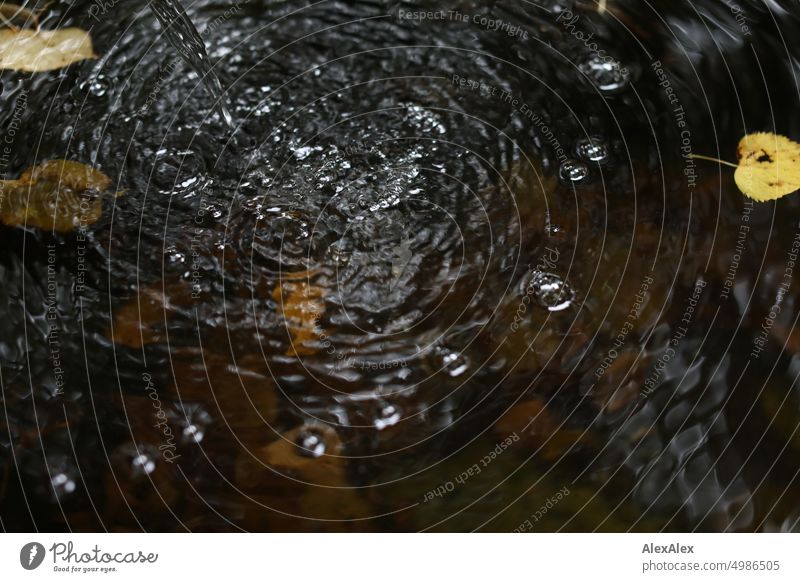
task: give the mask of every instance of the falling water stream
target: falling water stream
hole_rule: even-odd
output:
[[[223,119],[229,127],[233,127],[233,119],[224,101],[223,89],[218,77],[214,72],[206,50],[204,42],[193,23],[178,0],[152,0],[150,6],[159,21],[166,36],[172,46],[198,75],[213,98],[216,108]]]

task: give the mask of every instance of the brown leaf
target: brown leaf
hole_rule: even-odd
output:
[[[285,324],[291,335],[291,346],[286,354],[292,356],[311,355],[318,350],[307,344],[319,338],[321,331],[318,326],[319,319],[324,313],[324,289],[313,285],[306,280],[295,280],[285,281],[275,287],[272,295],[283,317]]]
[[[18,180],[0,180],[0,221],[9,226],[33,227],[59,232],[67,232],[95,222],[102,216],[102,200],[99,194],[110,188],[111,180],[101,172],[78,162],[63,160],[52,160],[24,171]]]

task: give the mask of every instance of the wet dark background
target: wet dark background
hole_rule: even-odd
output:
[[[124,195],[107,201],[103,217],[81,234],[0,225],[0,383],[0,524],[6,531],[44,530],[467,531],[776,531],[797,529],[799,492],[797,283],[786,265],[800,225],[797,196],[752,207],[736,189],[731,170],[681,157],[685,138],[694,152],[734,161],[736,146],[745,133],[770,130],[798,140],[798,9],[788,2],[687,1],[613,1],[602,16],[593,2],[249,2],[240,4],[185,1],[223,86],[236,129],[228,129],[200,81],[169,46],[147,6],[122,1],[94,20],[90,2],[53,2],[42,26],[90,29],[98,57],[49,74],[2,73],[2,132],[17,127],[5,179],[52,158],[96,165]],[[400,10],[459,10],[469,21],[400,19]],[[521,28],[513,34],[472,23],[475,14]],[[680,127],[664,79],[684,110],[686,127]],[[785,280],[789,285],[774,319],[767,318]],[[767,321],[763,352],[753,356],[754,341]],[[64,369],[63,390],[54,370],[54,348]],[[12,112],[24,93],[27,102],[19,119]],[[595,33],[589,48],[574,32]]]

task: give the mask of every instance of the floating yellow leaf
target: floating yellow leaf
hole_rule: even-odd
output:
[[[0,69],[9,69],[27,72],[37,72],[58,69],[79,61],[95,58],[91,38],[87,32],[78,28],[65,28],[56,30],[4,29],[0,30]]]
[[[110,188],[111,180],[101,172],[78,162],[62,160],[52,160],[24,171],[18,180],[0,180],[0,221],[9,226],[35,227],[56,232],[66,232],[96,222],[102,214],[102,201],[98,194]]]
[[[783,136],[767,133],[756,133],[744,137],[740,142],[737,152],[739,159],[739,166],[735,173],[735,181],[742,192],[758,201],[775,200],[800,189],[800,144]]]
[[[800,189],[800,144],[780,135],[769,133],[754,133],[746,136],[740,141],[737,151],[739,161],[738,165],[701,155],[690,155],[689,158],[713,161],[736,168],[734,178],[737,185],[744,194],[758,201],[769,201],[778,199]]]

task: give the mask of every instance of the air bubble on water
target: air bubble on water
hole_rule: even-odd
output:
[[[436,352],[437,366],[451,377],[458,377],[465,373],[469,368],[469,360],[464,354],[446,347],[437,347]]]
[[[140,454],[133,458],[132,465],[135,473],[151,474],[155,470],[156,466],[154,461],[146,454]]]
[[[298,453],[303,456],[317,458],[323,455],[326,449],[326,445],[323,437],[316,429],[304,429],[297,437],[295,444],[299,449]]]
[[[586,138],[581,140],[576,144],[575,149],[577,156],[584,160],[601,164],[607,161],[609,157],[609,152],[608,147],[603,140],[596,138]]]
[[[373,423],[376,429],[381,430],[394,425],[398,423],[401,417],[400,410],[395,406],[390,404],[386,404],[379,407],[378,416],[374,419]]]
[[[601,57],[598,55],[594,55],[579,65],[580,71],[587,76],[597,89],[604,92],[617,92],[622,90],[628,85],[630,78],[630,73],[622,66],[620,62],[609,57]]]
[[[588,166],[584,163],[576,160],[568,159],[563,162],[560,167],[559,172],[561,179],[565,181],[575,183],[583,181],[588,177],[590,172]]]
[[[536,271],[532,276],[529,282],[524,286],[523,293],[531,295],[538,304],[552,312],[561,311],[571,306],[575,299],[575,292],[562,278],[555,274],[551,273]]]

